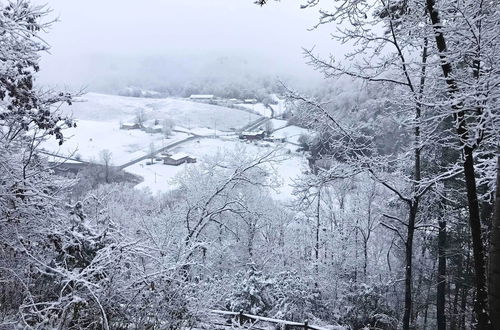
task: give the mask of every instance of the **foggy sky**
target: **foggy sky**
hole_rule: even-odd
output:
[[[103,80],[110,79],[110,72],[119,70],[119,77],[133,84],[135,75],[148,75],[155,68],[148,67],[142,68],[140,63],[152,58],[164,57],[172,59],[166,62],[162,72],[166,79],[182,79],[184,70],[188,71],[195,67],[208,67],[210,60],[222,56],[235,57],[249,65],[249,70],[278,75],[290,74],[310,79],[319,75],[312,75],[312,69],[306,65],[302,53],[302,47],[309,48],[315,46],[317,51],[326,54],[333,52],[341,53],[342,48],[328,36],[334,26],[326,26],[314,31],[308,31],[317,21],[317,9],[300,10],[300,0],[283,0],[277,3],[271,2],[263,8],[253,4],[253,0],[85,0],[39,0],[38,3],[46,3],[52,10],[52,16],[60,19],[44,37],[51,46],[50,54],[43,54],[41,79],[43,83],[72,86],[86,86],[92,90]]]

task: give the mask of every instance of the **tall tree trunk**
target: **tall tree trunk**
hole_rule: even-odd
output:
[[[476,299],[475,308],[478,325],[478,329],[490,329],[491,326],[488,313],[488,299],[486,287],[486,269],[484,251],[482,239],[480,216],[476,187],[475,174],[473,159],[472,149],[466,146],[464,148],[465,156],[464,171],[466,182],[467,193],[469,212],[469,224],[471,229],[474,263],[474,267],[476,290]]]
[[[430,282],[427,288],[427,292],[425,301],[424,316],[424,321],[423,328],[426,329],[427,329],[428,322],[428,318],[429,310],[431,303],[432,300],[431,295],[431,290],[433,287],[432,283],[433,281],[434,280],[432,275],[428,282]],[[431,274],[434,272],[436,263],[434,262],[432,267]]]
[[[365,239],[363,242],[364,246],[364,258],[363,271],[364,281],[367,282],[367,275],[368,257],[368,240]]]
[[[467,145],[468,133],[465,118],[464,102],[458,100],[452,107],[456,124],[456,129],[463,152],[464,160],[463,164],[467,195],[469,215],[469,224],[471,231],[474,261],[474,267],[476,290],[476,296],[475,311],[479,329],[484,330],[491,329],[488,312],[488,299],[486,287],[486,271],[484,253],[484,248],[482,240],[479,206],[477,194],[473,153],[473,148]],[[436,44],[441,61],[441,67],[447,84],[448,92],[453,99],[460,90],[457,83],[453,77],[453,69],[449,60],[446,54],[448,51],[445,38],[442,29],[442,25],[438,10],[435,7],[435,0],[426,0],[427,9],[433,26]]]
[[[429,295],[430,287],[433,285],[429,283],[427,293],[424,292],[425,288],[424,277],[424,270],[422,269],[419,273],[416,287],[414,287],[416,293],[414,296],[414,300],[419,301],[424,301],[423,305],[425,310],[428,304],[430,293]],[[420,260],[426,260],[427,244],[427,240],[425,236],[421,245],[421,249]],[[418,318],[420,310],[415,311],[414,307],[414,312],[412,318],[411,317],[412,322]]]
[[[438,246],[438,265],[437,288],[436,306],[437,310],[437,330],[446,330],[445,302],[446,280],[446,258],[445,254],[446,248],[446,221],[439,221]]]
[[[415,226],[419,204],[419,197],[417,194],[421,179],[421,154],[420,137],[421,133],[420,129],[421,111],[421,99],[424,92],[425,84],[427,55],[428,41],[425,37],[424,42],[422,56],[422,66],[418,94],[418,101],[415,108],[414,147],[414,195],[409,205],[409,218],[407,230],[406,251],[405,288],[405,304],[403,320],[403,330],[409,330],[410,328],[412,309],[412,275],[413,243],[415,231]]]
[[[497,183],[495,201],[495,213],[492,221],[491,242],[489,254],[489,286],[489,301],[491,320],[493,329],[500,329],[500,155],[497,162]]]
[[[458,300],[461,286],[457,283],[455,283],[455,289],[453,301],[452,316],[450,322],[450,329],[457,329],[458,311]]]
[[[315,240],[315,267],[314,265],[315,273],[315,283],[314,283],[316,288],[318,287],[319,265],[319,260],[320,238],[320,226],[321,214],[320,216],[321,208],[321,189],[319,186],[318,190],[317,201],[316,217]]]
[[[406,330],[410,329],[410,322],[412,307],[412,268],[413,248],[413,244],[415,229],[415,225],[418,207],[418,201],[413,201],[410,206],[409,219],[407,230],[407,236],[405,252],[406,257],[405,259],[406,263],[405,268],[405,303],[403,321],[403,329]]]
[[[455,275],[455,292],[452,313],[453,316],[450,323],[450,329],[458,329],[460,324],[459,309],[458,311],[459,303],[459,299],[462,287],[463,287],[462,281],[463,273],[463,267],[464,267],[462,254],[459,253],[457,261],[457,272]]]
[[[466,322],[468,310],[468,303],[469,293],[471,289],[469,282],[465,282],[463,286],[462,287],[461,303],[460,322],[460,329],[467,329],[467,324]],[[471,260],[470,255],[471,254],[467,253],[465,261],[465,265],[462,270],[467,270],[471,268]],[[468,242],[466,250],[469,251],[471,250],[470,242]],[[474,300],[472,300],[472,304],[474,304]]]

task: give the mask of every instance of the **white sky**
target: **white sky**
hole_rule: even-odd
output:
[[[342,52],[342,48],[329,38],[329,33],[335,26],[324,26],[317,30],[306,31],[317,22],[317,9],[299,9],[301,0],[284,0],[270,3],[262,8],[254,4],[252,0],[58,0],[35,0],[39,3],[46,3],[53,11],[53,16],[60,19],[45,38],[52,46],[50,55],[44,55],[42,65],[42,81],[54,84],[91,84],[100,73],[99,59],[120,56],[141,58],[153,55],[157,56],[196,57],[228,55],[260,60],[258,64],[263,72],[299,72],[310,73],[311,69],[304,64],[301,47],[312,47],[326,55],[331,52]]]

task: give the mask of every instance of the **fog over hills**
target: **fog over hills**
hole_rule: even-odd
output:
[[[238,86],[240,90],[255,90],[268,87],[280,81],[289,83],[297,87],[303,88],[323,83],[320,75],[309,68],[302,67],[300,63],[294,66],[279,61],[279,59],[261,55],[236,55],[212,53],[204,54],[133,55],[111,55],[95,54],[87,56],[64,57],[62,61],[58,63],[47,60],[47,65],[43,68],[40,83],[59,86],[64,80],[64,85],[74,89],[84,88],[88,91],[111,93],[118,93],[128,87],[134,87],[163,92],[167,95],[186,96],[190,88],[202,88],[208,93],[215,93],[226,88]]]
[[[85,87],[88,91],[107,92],[116,92],[124,87],[134,86],[163,89],[191,84],[251,84],[261,79],[294,81],[296,85],[311,86],[311,82],[319,82],[320,75],[307,65],[302,53],[302,47],[328,51],[332,49],[339,51],[343,48],[330,40],[330,28],[308,31],[318,20],[317,10],[302,10],[297,2],[272,3],[263,7],[255,5],[253,1],[237,0],[217,0],[213,1],[191,0],[181,2],[148,0],[139,2],[130,0],[92,1],[77,3],[60,0],[36,0],[41,4],[46,3],[60,19],[43,37],[51,46],[50,52],[42,56],[42,71],[39,78],[39,83],[76,88]],[[109,16],[102,13],[114,13]]]

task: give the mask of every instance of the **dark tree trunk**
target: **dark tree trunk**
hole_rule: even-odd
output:
[[[415,226],[419,204],[419,197],[417,193],[421,179],[421,158],[420,135],[421,104],[420,101],[424,92],[425,85],[427,54],[428,41],[426,37],[424,41],[422,57],[422,66],[418,94],[419,100],[416,105],[415,114],[415,119],[414,136],[415,140],[414,153],[414,179],[415,183],[414,190],[414,195],[409,205],[409,218],[407,230],[406,251],[405,288],[405,305],[403,319],[403,330],[409,330],[411,321],[412,311],[412,285],[413,279],[412,275],[413,243],[415,231]]]
[[[469,293],[471,289],[470,281],[466,281],[462,286],[461,306],[461,310],[460,315],[461,316],[460,323],[460,329],[467,329],[467,325],[466,320],[469,312],[468,308],[469,302]],[[469,253],[467,252],[465,261],[465,265],[462,270],[466,271],[471,268],[471,258]],[[471,251],[470,241],[468,243],[465,251]],[[474,304],[474,299],[472,299],[472,304]]]
[[[363,243],[364,245],[364,257],[363,272],[364,280],[367,281],[367,275],[368,257],[368,241],[365,239]]]
[[[406,260],[405,271],[405,303],[403,321],[403,329],[406,330],[410,329],[410,322],[412,307],[412,268],[413,248],[413,244],[415,229],[415,225],[418,207],[418,202],[414,201],[410,206],[409,219],[407,230],[407,236],[405,253],[406,255],[405,262]]]
[[[460,324],[460,329],[466,329],[466,325],[467,305],[467,297],[469,290],[466,286],[463,286],[461,298],[461,305]]]
[[[469,224],[471,229],[474,264],[474,269],[476,289],[476,297],[475,308],[478,325],[478,329],[490,329],[491,326],[488,313],[488,299],[486,287],[486,271],[484,249],[482,240],[480,216],[476,188],[475,173],[473,159],[472,149],[466,146],[464,148],[465,156],[464,171],[466,182],[467,193],[469,212]]]
[[[452,316],[450,322],[450,329],[457,329],[458,319],[458,300],[461,286],[457,283],[455,283],[455,290],[453,300]]]
[[[455,291],[452,312],[453,317],[451,319],[450,325],[450,329],[458,329],[460,324],[459,309],[459,299],[463,285],[461,281],[463,276],[463,268],[464,266],[463,261],[462,254],[459,254],[457,264],[457,272],[455,275]]]
[[[437,330],[446,330],[445,302],[446,302],[445,296],[446,290],[446,258],[445,254],[446,248],[446,221],[439,221],[438,248],[438,265],[437,288],[436,306],[437,310]]]
[[[315,283],[315,287],[318,287],[318,282],[317,282],[319,274],[319,257],[320,241],[320,237],[321,213],[320,215],[321,209],[321,188],[318,188],[317,203],[316,225],[315,240],[315,274],[316,278]]]
[[[432,283],[433,279],[431,275],[430,282],[430,283],[427,288],[427,292],[426,296],[424,314],[424,321],[423,328],[425,329],[429,328],[427,326],[428,324],[429,308],[431,305],[432,300],[431,295],[431,290],[433,286]],[[434,262],[432,269],[432,273],[435,269],[435,263]]]
[[[492,222],[491,241],[489,256],[490,256],[489,261],[489,303],[491,319],[493,329],[500,329],[500,157],[499,155],[497,165],[497,183],[495,201],[495,211]]]
[[[464,103],[460,101],[452,107],[456,124],[456,129],[463,152],[464,160],[463,164],[468,203],[469,217],[469,224],[471,231],[474,261],[474,267],[476,290],[476,298],[475,309],[478,325],[478,329],[484,330],[491,329],[491,325],[489,320],[486,284],[486,273],[483,242],[482,241],[479,205],[477,195],[475,173],[473,154],[473,148],[467,145],[468,133],[465,118]],[[450,62],[446,54],[448,51],[445,38],[442,29],[442,25],[438,10],[435,7],[435,0],[426,0],[427,8],[433,26],[436,44],[441,60],[441,67],[447,84],[448,92],[453,99],[459,91],[458,85],[453,76],[453,70]]]

